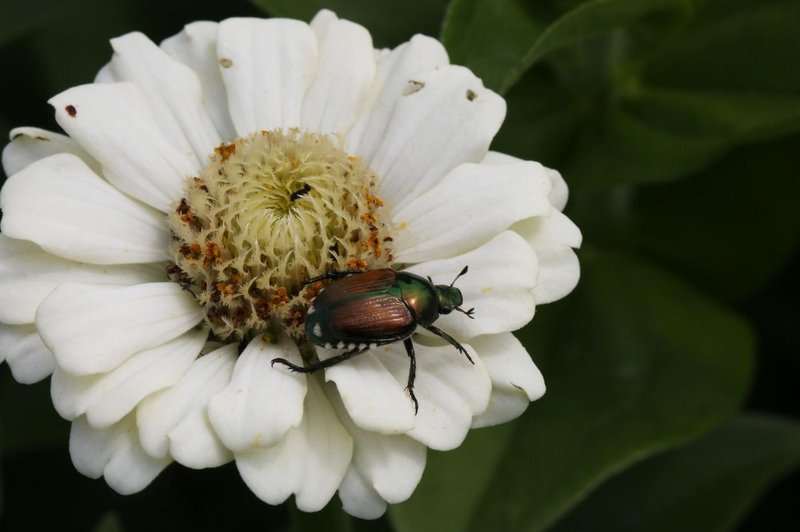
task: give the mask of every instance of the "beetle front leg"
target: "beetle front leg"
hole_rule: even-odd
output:
[[[414,404],[416,416],[418,412],[418,402],[413,390],[414,390],[414,385],[416,373],[416,361],[415,354],[412,342],[410,338],[405,338],[404,343],[405,347],[410,360],[410,364],[408,380],[406,391],[407,389]]]
[[[287,366],[291,371],[299,373],[312,373],[318,370],[333,366],[362,353],[368,350],[368,348],[357,348],[338,355],[308,366],[299,366],[283,358],[274,358],[271,362],[271,366],[277,363]]]
[[[472,364],[474,364],[474,362],[465,348],[457,341],[449,335],[437,327],[431,325],[424,327],[429,331],[438,336],[444,339],[454,347],[461,353],[463,353]]]

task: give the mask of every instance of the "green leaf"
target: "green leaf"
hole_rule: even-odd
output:
[[[407,0],[403,2],[385,2],[365,0],[250,0],[257,6],[274,16],[287,17],[309,21],[320,9],[331,9],[339,16],[364,25],[371,33],[376,46],[381,47],[398,45],[418,33],[437,36],[441,20],[445,11],[447,0]]]
[[[0,46],[3,46],[33,31],[59,17],[69,10],[75,8],[78,2],[74,0],[3,0],[0,4]]]
[[[778,479],[800,464],[800,426],[797,422],[759,414],[745,414],[740,416],[701,440],[652,458],[622,473],[605,484],[551,530],[555,532],[592,531],[623,532],[627,531],[670,532],[678,530],[685,532],[711,532],[732,530],[763,492]]]
[[[410,501],[390,507],[390,516],[398,532],[445,530],[456,532],[467,530],[472,514],[471,510],[481,504],[485,488],[491,481],[495,470],[502,459],[514,433],[514,424],[505,424],[498,426],[470,432],[464,443],[456,451],[446,452],[429,451],[424,477]]]
[[[800,3],[794,0],[747,2],[724,0],[713,0],[700,15],[697,23],[665,41],[657,54],[650,58],[644,74],[645,83],[690,89],[754,92],[761,94],[800,94],[800,72],[796,60],[800,55],[800,35],[797,22],[800,18]]]
[[[492,149],[542,163],[548,166],[558,168],[569,153],[570,144],[583,117],[583,112],[572,95],[561,86],[551,73],[543,70],[533,70],[512,88],[506,96],[507,110],[506,118],[492,145]]]
[[[483,455],[493,459],[490,450],[475,454],[469,445],[454,451],[443,468],[432,459],[418,490],[408,502],[393,509],[392,515],[399,532],[501,530],[537,531],[546,528],[609,475],[657,451],[681,444],[716,426],[732,414],[742,399],[752,370],[753,337],[746,323],[671,275],[632,258],[584,250],[582,254],[583,275],[578,290],[563,301],[540,310],[532,326],[521,333],[548,382],[548,393],[514,424],[511,436],[496,443],[503,455],[497,464],[480,460]],[[458,462],[468,473],[459,473]]]
[[[317,512],[309,513],[298,510],[293,502],[287,503],[291,516],[291,530],[294,532],[316,532],[323,530],[333,532],[353,532],[353,527],[352,518],[343,511],[339,502],[334,500],[330,502],[321,510]]]
[[[57,24],[49,24],[45,31],[39,32],[32,40],[31,44],[36,54],[36,70],[42,77],[42,83],[47,94],[52,95],[73,86],[91,82],[99,69],[110,60],[112,52],[109,39],[139,28],[133,19],[134,10],[125,2],[108,2],[104,0],[81,0],[81,9],[69,10],[60,17]],[[93,14],[88,18],[87,13]],[[178,32],[179,27],[173,29]]]
[[[449,51],[453,62],[466,65],[482,78],[487,85],[503,94],[533,65],[556,50],[633,23],[646,16],[661,12],[685,11],[688,0],[594,0],[580,4],[559,18],[558,13],[540,4],[521,0],[454,0],[448,10],[442,30],[442,39]]]
[[[605,246],[643,254],[665,262],[700,286],[721,298],[738,301],[750,296],[763,287],[792,257],[800,240],[800,183],[795,174],[800,165],[799,136],[795,135],[771,142],[740,148],[688,179],[676,183],[637,187],[624,186],[592,191],[581,190],[572,195],[571,214],[589,241],[600,242]]]
[[[115,512],[107,512],[101,519],[95,527],[93,532],[125,532],[119,515]]]
[[[32,385],[24,385],[14,382],[6,365],[0,365],[0,424],[0,449],[5,457],[14,452],[40,450],[55,447],[63,447],[69,439],[69,423],[60,418],[53,408],[50,396],[49,380]]]
[[[669,90],[643,87],[618,105],[611,106],[584,127],[569,159],[561,169],[575,186],[606,186],[619,183],[651,182],[675,179],[703,167],[735,145],[780,136],[800,129],[800,97],[721,92]]]

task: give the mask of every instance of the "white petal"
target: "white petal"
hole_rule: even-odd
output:
[[[538,304],[545,304],[560,299],[568,294],[576,287],[580,277],[580,265],[574,250],[568,247],[557,247],[548,249],[543,249],[536,252],[540,266],[536,289],[534,291],[534,298]]]
[[[582,235],[580,230],[569,218],[559,211],[554,209],[549,216],[531,218],[517,223],[512,229],[522,235],[536,251],[547,248],[563,246],[575,248],[579,248],[582,243]]]
[[[100,166],[93,158],[74,141],[67,136],[42,129],[30,127],[14,128],[10,133],[10,143],[4,148],[2,156],[2,164],[7,176],[12,175],[34,162],[58,153],[70,153],[79,157],[96,173],[100,171]]]
[[[167,54],[141,33],[135,32],[111,40],[114,54],[109,67],[117,80],[133,82],[144,92],[161,130],[180,151],[194,151],[197,166],[203,166],[207,158],[222,139],[216,130],[203,104],[203,93],[200,81],[192,69]]]
[[[387,508],[387,504],[381,497],[367,482],[360,474],[354,464],[351,464],[338,490],[339,497],[342,502],[344,510],[351,515],[363,519],[376,519],[382,516],[385,512]]]
[[[33,325],[16,326],[0,324],[0,363],[5,359],[11,370],[14,379],[23,384],[30,384],[41,381],[50,375],[53,371],[55,363],[53,356],[43,343]]]
[[[185,26],[182,32],[163,41],[160,46],[167,53],[192,68],[200,80],[202,87],[202,103],[222,138],[228,140],[235,138],[236,134],[227,108],[227,97],[217,57],[217,33],[220,26],[215,22],[202,21],[192,23]]]
[[[10,237],[34,241],[47,251],[65,258],[97,264],[124,264],[163,261],[168,259],[169,233],[161,214],[128,198],[91,171],[82,160],[72,154],[58,154],[36,162],[10,177],[0,193],[0,207],[3,211],[2,232]]]
[[[414,81],[425,76],[431,70],[449,63],[446,51],[440,42],[433,38],[416,34],[410,41],[401,45],[378,59],[376,74],[368,95],[365,99],[364,110],[347,135],[347,150],[366,160],[371,160],[387,131],[387,127],[404,92],[415,89]]]
[[[162,345],[189,330],[202,319],[202,312],[193,297],[173,282],[143,284],[129,287],[113,287],[72,283],[64,283],[42,302],[36,314],[36,325],[46,345],[51,349],[58,363],[65,371],[78,375],[110,371],[135,353]]]
[[[351,461],[353,441],[351,437],[340,423],[332,407],[315,379],[310,377],[305,402],[305,413],[301,425],[290,430],[282,440],[270,448],[253,450],[236,455],[236,463],[243,480],[259,498],[270,504],[280,504],[294,492],[297,509],[308,512],[320,510],[326,505],[341,484]]]
[[[303,416],[303,401],[307,389],[305,376],[293,373],[284,366],[279,364],[273,367],[271,361],[279,356],[296,364],[302,364],[297,348],[292,342],[283,337],[279,344],[267,344],[260,337],[252,340],[239,357],[229,384],[210,399],[208,413],[212,424],[225,446],[235,452],[244,452],[255,448],[272,446],[279,442],[291,428],[299,425]]]
[[[175,384],[182,377],[199,353],[208,335],[204,330],[194,330],[170,342],[135,354],[109,373],[97,375],[77,376],[71,375],[57,368],[53,375],[51,393],[54,405],[61,416],[70,420],[85,413],[90,426],[104,428],[117,422],[134,409],[149,394]]]
[[[568,198],[568,188],[563,178],[559,172],[553,169],[545,168],[548,176],[551,182],[550,192],[548,198],[552,206],[561,212],[565,208]],[[485,156],[481,164],[490,165],[507,164],[513,162],[519,162],[524,160],[503,153],[490,151]]]
[[[79,263],[59,258],[47,253],[36,245],[26,241],[13,239],[0,234],[0,321],[11,324],[33,323],[36,310],[43,299],[61,283],[70,281],[123,286],[150,282],[164,277],[163,268],[151,265],[99,266]]]
[[[156,460],[148,456],[138,444],[135,422],[131,416],[111,427],[104,429],[93,429],[82,416],[73,422],[70,437],[70,452],[74,466],[81,473],[91,478],[99,478],[102,474],[111,488],[123,495],[133,494],[147,487],[170,462],[169,460]]]
[[[442,181],[402,208],[395,211],[393,221],[397,229],[393,244],[395,259],[399,262],[411,263],[445,258],[466,252],[483,244],[518,221],[535,216],[548,216],[552,208],[546,198],[551,184],[544,167],[531,161],[489,166],[469,163],[460,165],[447,174]]]
[[[66,90],[48,101],[55,108],[58,124],[103,166],[103,176],[120,190],[163,212],[169,211],[182,196],[186,178],[196,174],[199,168],[195,154],[186,146],[179,146],[161,130],[147,99],[140,89],[129,83],[105,83],[79,86]]]
[[[144,399],[137,409],[137,423],[143,448],[154,458],[164,458],[171,454],[179,462],[193,468],[215,467],[231,460],[232,456],[215,434],[208,419],[208,402],[210,397],[224,388],[230,381],[238,353],[237,344],[229,344],[195,360],[178,383]]]
[[[454,167],[463,162],[479,162],[484,156],[505,115],[505,102],[501,97],[484,87],[479,79],[466,68],[449,65],[431,71],[416,82],[423,84],[421,89],[400,97],[381,143],[368,163],[370,167],[381,179],[381,195],[397,208],[400,208],[436,183]]]
[[[343,133],[349,129],[362,109],[376,70],[374,51],[370,34],[364,27],[349,21],[339,19],[331,11],[322,10],[315,16],[310,25],[316,36],[319,50],[319,61],[315,78],[306,95],[303,105],[301,127],[308,131]]]
[[[485,364],[492,382],[492,390],[487,410],[473,418],[473,428],[495,425],[509,421],[521,415],[527,408],[530,402],[538,399],[544,395],[546,389],[543,377],[523,345],[510,332],[501,334],[482,336],[471,340],[472,344]]]
[[[325,379],[335,382],[340,396],[350,416],[356,424],[364,429],[384,434],[397,434],[406,432],[414,426],[414,408],[409,396],[405,390],[405,383],[400,384],[375,356],[371,350],[352,359],[329,368],[325,372]],[[341,353],[336,351],[317,348],[320,358],[326,359]]]
[[[303,99],[317,69],[317,49],[315,36],[307,24],[295,20],[281,19],[254,19],[232,18],[219,23],[217,55],[228,98],[231,117],[239,136],[246,136],[262,130],[281,128],[298,127],[301,121]]]
[[[517,223],[512,228],[526,239],[535,251],[539,262],[539,273],[534,294],[537,304],[548,303],[562,298],[574,289],[580,277],[580,267],[576,254],[571,248],[579,248],[582,242],[581,232],[574,223],[562,213],[554,209],[550,216],[527,219]]]
[[[118,81],[115,77],[111,69],[110,63],[106,63],[97,73],[94,79],[94,83],[112,83]]]
[[[568,200],[568,188],[566,182],[558,171],[552,169],[548,169],[548,173],[551,180],[551,191],[548,198],[551,204],[559,211],[563,211]]]
[[[449,284],[466,264],[470,271],[455,283],[463,295],[463,308],[475,307],[474,319],[470,319],[458,311],[441,317],[433,324],[460,341],[479,335],[513,331],[523,326],[532,319],[535,308],[533,293],[537,277],[537,258],[530,245],[514,231],[506,231],[479,248],[466,254],[448,259],[421,263],[407,269],[411,272],[424,276],[430,275],[437,284]]]
[[[415,348],[417,363],[415,394],[420,405],[414,428],[407,435],[434,449],[445,450],[456,448],[461,444],[469,430],[473,416],[484,411],[488,404],[491,386],[487,370],[470,346],[465,345],[475,363],[471,364],[464,355],[458,352],[451,346],[430,347],[416,343]],[[408,370],[408,364],[401,355],[402,345],[396,343],[380,347],[388,352],[380,358],[399,381],[405,380]]]
[[[355,491],[351,496],[365,497],[364,504],[369,508],[370,497],[373,492],[381,499],[394,504],[404,501],[409,498],[421,479],[425,467],[427,450],[424,445],[405,435],[383,435],[372,431],[359,429],[348,414],[338,394],[330,388],[327,388],[329,398],[341,421],[354,440],[352,471],[355,466],[358,473],[358,481],[366,483],[368,489],[362,490],[354,479],[350,480],[355,484],[349,488]],[[347,496],[340,491],[343,502]],[[350,514],[357,515],[347,510]]]

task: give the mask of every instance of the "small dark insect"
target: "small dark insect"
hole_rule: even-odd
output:
[[[414,394],[414,384],[416,373],[416,360],[411,336],[419,325],[447,341],[474,363],[465,348],[453,338],[432,324],[441,316],[456,310],[473,319],[474,309],[464,310],[459,306],[464,302],[461,291],[453,286],[456,280],[468,272],[465,266],[450,285],[434,285],[432,281],[408,272],[383,269],[360,272],[333,272],[308,280],[306,284],[326,279],[334,280],[314,300],[308,310],[305,325],[306,335],[310,342],[321,347],[347,349],[344,353],[305,367],[296,365],[282,358],[272,359],[272,365],[279,362],[295,372],[309,373],[335,365],[375,347],[402,340],[410,360],[407,388],[417,413],[418,402]]]
[[[311,186],[306,183],[303,187],[293,192],[290,196],[290,201],[292,202],[307,194],[311,191]]]

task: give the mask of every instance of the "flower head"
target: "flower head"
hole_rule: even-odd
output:
[[[310,24],[289,20],[228,19],[220,23],[198,22],[158,46],[136,32],[113,40],[114,56],[92,84],[72,88],[50,99],[65,135],[32,128],[15,129],[2,157],[9,178],[0,195],[3,214],[0,239],[0,353],[19,382],[35,382],[52,374],[52,399],[59,414],[73,422],[69,448],[76,468],[90,477],[103,477],[120,494],[143,490],[172,460],[193,468],[215,467],[234,459],[244,481],[261,499],[276,505],[294,493],[300,510],[320,510],[337,491],[348,513],[373,518],[411,495],[423,472],[427,447],[444,451],[459,446],[470,428],[510,421],[545,392],[542,377],[512,332],[531,320],[536,305],[560,298],[574,287],[580,274],[573,249],[580,245],[581,233],[562,213],[568,190],[557,171],[487,150],[505,115],[505,102],[465,68],[451,65],[441,44],[420,35],[392,50],[375,50],[366,29],[322,10]],[[443,285],[451,282],[466,264],[470,272],[457,281],[465,306],[475,308],[474,319],[457,312],[440,316],[434,324],[457,344],[420,328],[412,338],[416,361],[416,411],[409,388],[409,357],[403,341],[376,342],[349,360],[308,375],[271,362],[279,358],[297,367],[310,367],[348,350],[310,339],[304,327],[313,302],[329,281],[306,284],[307,279],[338,271],[404,270]]]

